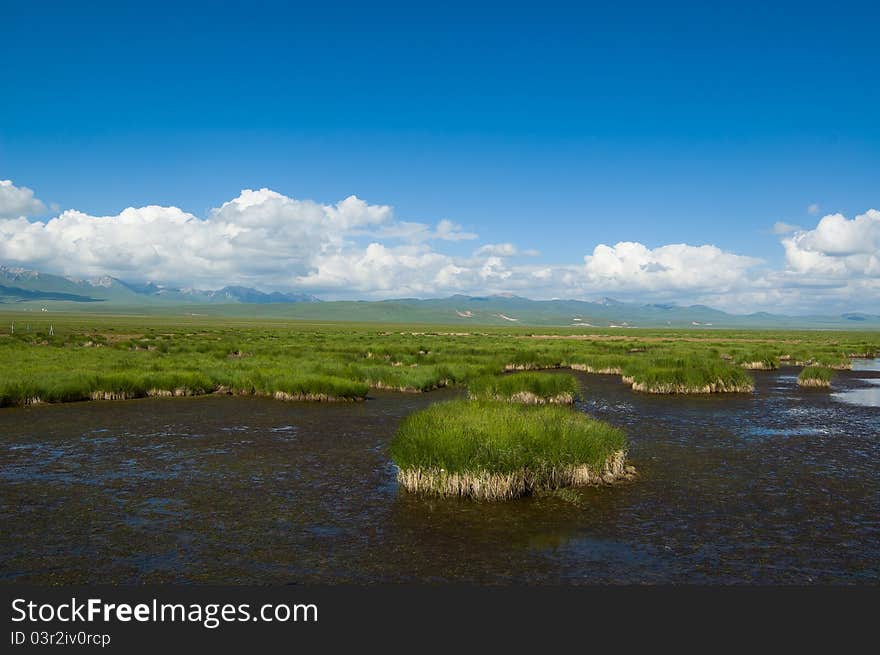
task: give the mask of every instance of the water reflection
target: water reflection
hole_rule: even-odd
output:
[[[859,377],[849,381],[847,389],[830,394],[834,400],[847,404],[873,408],[880,407],[880,377]],[[865,373],[880,372],[880,358],[876,359],[852,359],[853,372]]]
[[[880,407],[880,381],[874,380],[863,380],[873,386],[859,389],[853,389],[846,391],[833,393],[832,397],[837,400],[844,403],[866,407]]]

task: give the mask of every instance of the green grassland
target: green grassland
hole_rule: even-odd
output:
[[[176,316],[17,312],[0,312],[0,405],[159,395],[185,395],[217,392],[263,394],[291,400],[350,400],[364,398],[370,389],[392,389],[417,393],[441,387],[515,384],[497,381],[506,370],[564,368],[618,374],[638,391],[688,393],[749,390],[752,362],[766,362],[766,368],[794,364],[847,368],[851,356],[872,356],[880,350],[880,332],[703,330],[546,328],[416,325],[298,321],[284,319],[180,315]]]

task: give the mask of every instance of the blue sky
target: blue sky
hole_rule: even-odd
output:
[[[33,190],[46,210],[27,213],[30,223],[44,221],[73,208],[89,216],[114,216],[128,206],[171,205],[202,219],[245,189],[269,188],[285,196],[333,205],[352,194],[372,205],[393,205],[394,220],[434,225],[445,218],[480,238],[447,240],[421,249],[470,260],[482,244],[509,243],[540,256],[501,262],[510,268],[578,267],[599,243],[638,242],[648,249],[646,270],[653,270],[652,250],[669,244],[712,245],[724,252],[762,260],[748,270],[749,284],[720,281],[715,289],[643,281],[628,285],[601,275],[566,286],[555,268],[553,285],[530,288],[519,273],[485,282],[486,290],[518,290],[528,295],[656,295],[762,307],[784,301],[754,289],[837,288],[828,298],[841,308],[877,309],[863,294],[878,289],[870,253],[837,252],[817,230],[820,217],[839,212],[848,220],[843,229],[874,239],[874,218],[851,222],[880,204],[880,53],[876,4],[732,3],[722,8],[703,3],[642,4],[536,3],[353,4],[251,2],[218,6],[187,3],[39,3],[1,1],[0,64],[4,91],[0,111],[0,178]],[[393,281],[372,289],[328,269],[333,285],[309,273],[322,263],[296,261],[297,277],[240,275],[262,287],[302,287],[307,279],[331,297],[382,297],[414,290]],[[356,260],[370,242],[398,249],[409,246],[363,229],[338,245]],[[772,228],[779,221],[802,228],[793,260]],[[815,295],[779,291],[793,311],[809,311]],[[4,253],[10,263],[29,264],[20,248]],[[835,259],[807,265],[801,251]],[[469,287],[462,284],[435,284],[437,293]],[[430,279],[414,291],[433,296]],[[34,255],[32,263],[51,266],[54,260]],[[449,264],[457,268],[479,265],[461,260]]]

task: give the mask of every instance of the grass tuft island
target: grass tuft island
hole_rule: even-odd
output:
[[[571,375],[552,375],[532,373],[515,373],[508,375],[479,377],[468,384],[469,396],[474,399],[497,400],[527,404],[572,404],[578,395],[578,381]]]
[[[736,366],[719,359],[703,356],[678,357],[658,358],[646,361],[634,361],[623,370],[623,382],[631,384],[633,391],[657,394],[700,394],[723,393],[751,393],[754,388],[753,380],[740,366]]]
[[[338,402],[363,400],[369,390],[366,384],[331,376],[260,373],[215,375],[204,374],[200,372],[178,372],[146,373],[134,370],[102,374],[77,374],[58,380],[48,379],[37,382],[25,381],[0,383],[0,406],[22,405],[89,400],[124,400],[148,397],[174,397],[213,394],[269,396],[277,400]]]
[[[809,366],[802,369],[798,377],[797,384],[802,387],[819,388],[830,388],[832,379],[834,372],[831,368],[820,366]]]
[[[486,500],[503,500],[561,487],[606,484],[633,477],[635,469],[625,465],[626,437],[620,429],[565,407],[545,405],[531,406],[492,400],[456,400],[434,405],[405,418],[391,446],[391,456],[398,469],[398,480],[402,487],[412,492],[445,496],[455,496]]]

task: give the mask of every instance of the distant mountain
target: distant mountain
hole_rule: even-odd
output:
[[[235,302],[257,304],[313,302],[319,301],[316,297],[305,294],[273,292],[265,293],[251,288],[239,286],[227,286],[217,291],[197,292],[203,294],[214,302]]]
[[[712,328],[810,328],[880,330],[880,315],[853,312],[834,316],[785,316],[761,312],[744,315],[731,314],[703,305],[682,306],[669,303],[629,303],[606,297],[595,301],[567,300],[533,300],[509,294],[482,296],[455,295],[447,298],[424,299],[410,298],[379,301],[343,301],[321,302],[313,296],[295,293],[265,292],[243,286],[226,286],[217,290],[182,289],[154,282],[133,283],[106,276],[83,280],[0,266],[0,307],[31,308],[38,303],[52,311],[131,311],[173,314],[184,312],[220,316],[256,316],[310,320],[432,324],[464,327],[486,325],[624,329],[637,327]]]
[[[268,293],[242,286],[228,286],[218,290],[181,289],[152,282],[142,283],[125,282],[109,276],[81,279],[50,274],[19,268],[0,266],[0,304],[27,301],[58,301],[123,305],[129,306],[175,304],[231,304],[235,303],[260,304],[309,302],[319,301],[313,295],[275,292]]]
[[[22,288],[0,285],[0,303],[2,303],[4,298],[23,300],[52,300],[78,302],[96,302],[96,300],[88,297],[75,294],[55,292],[51,292],[35,291]]]
[[[682,306],[670,304],[629,303],[606,298],[597,301],[561,300],[534,300],[513,296],[473,297],[458,295],[447,298],[418,300],[409,299],[368,302],[362,301],[345,301],[325,302],[315,305],[290,305],[279,309],[286,317],[307,319],[467,325],[510,325],[624,329],[638,327],[712,328],[805,328],[880,329],[880,315],[846,314],[839,316],[789,316],[766,314],[736,315],[701,305]]]
[[[100,277],[89,280],[70,278],[19,268],[0,267],[0,283],[4,287],[0,295],[0,302],[13,302],[23,300],[59,300],[58,295],[63,295],[66,301],[91,303],[111,300],[115,301],[136,300],[136,295],[127,289],[124,284],[110,277]]]
[[[223,304],[236,303],[261,304],[307,302],[319,302],[318,298],[307,294],[274,292],[266,293],[252,288],[240,286],[228,286],[217,290],[180,289],[150,282],[145,284],[122,283],[136,293],[155,299],[179,303],[214,303]]]

